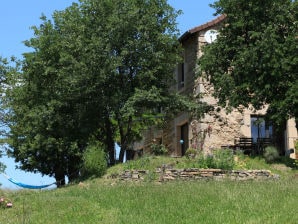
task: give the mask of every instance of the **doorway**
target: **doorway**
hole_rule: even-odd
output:
[[[273,127],[272,122],[269,121],[262,116],[251,116],[251,137],[253,138],[253,142],[256,143],[258,139],[265,138],[272,139],[273,137]]]
[[[188,127],[188,123],[186,123],[181,126],[180,127],[180,140],[179,138],[181,151],[181,156],[184,156],[186,151],[187,150],[189,146],[189,142],[188,133],[189,132]]]

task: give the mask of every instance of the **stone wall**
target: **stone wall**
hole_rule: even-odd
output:
[[[147,170],[127,170],[117,176],[112,176],[115,178],[126,181],[142,181],[146,179],[149,175],[154,176],[157,181],[161,182],[179,180],[184,180],[188,181],[195,180],[211,180],[209,179],[218,180],[228,179],[233,180],[262,180],[279,179],[279,176],[270,172],[272,171],[266,170],[235,170],[229,171],[218,169],[201,169],[195,168],[181,169],[157,168],[155,172],[151,173]]]

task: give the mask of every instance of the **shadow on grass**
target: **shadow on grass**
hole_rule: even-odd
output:
[[[298,160],[290,158],[291,157],[286,156],[282,156],[275,162],[277,163],[281,163],[288,167],[292,168],[293,169],[298,170]]]

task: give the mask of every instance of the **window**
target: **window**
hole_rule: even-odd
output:
[[[184,63],[182,63],[178,65],[178,89],[180,89],[184,87],[185,76],[184,71]]]

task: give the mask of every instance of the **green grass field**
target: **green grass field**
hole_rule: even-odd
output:
[[[127,183],[105,178],[93,179],[78,184],[55,190],[31,191],[1,191],[0,195],[8,197],[13,201],[13,208],[5,209],[0,209],[0,223],[38,223],[42,224],[51,223],[76,224],[87,223],[135,224],[158,223],[162,224],[221,223],[269,223],[279,223],[291,224],[298,223],[298,172],[287,167],[282,164],[264,164],[258,159],[251,159],[246,161],[252,168],[263,165],[282,175],[279,180],[257,181],[192,181],[188,182],[178,181],[166,183],[151,182]],[[127,168],[128,164],[111,168],[108,173]],[[158,161],[165,162],[164,159],[155,159],[153,165],[157,165]]]

